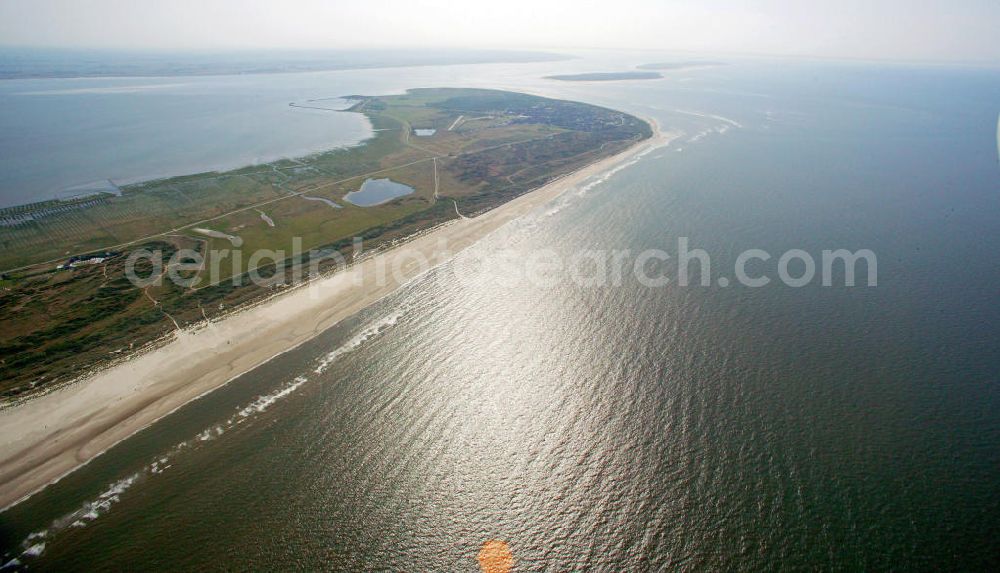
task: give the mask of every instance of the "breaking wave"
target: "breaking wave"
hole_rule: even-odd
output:
[[[355,350],[368,340],[379,335],[387,329],[395,325],[404,313],[401,309],[379,320],[370,324],[340,346],[327,354],[321,359],[314,370],[315,373],[321,374],[341,356]]]
[[[10,559],[0,567],[0,570],[14,570],[21,569],[24,565],[25,559],[35,558],[42,554],[46,546],[47,541],[60,532],[70,527],[84,527],[110,510],[114,504],[119,503],[121,495],[140,479],[143,472],[138,472],[111,484],[95,498],[86,502],[76,510],[56,520],[46,529],[29,534],[21,543],[22,551],[18,556]]]
[[[259,396],[254,402],[243,408],[235,415],[240,419],[244,419],[254,414],[263,412],[279,400],[289,395],[307,381],[307,378],[298,375],[292,382],[281,389],[273,393]],[[223,432],[221,427],[216,427],[216,435],[221,435]],[[230,423],[236,419],[231,417]]]
[[[662,143],[650,146],[637,153],[627,160],[596,175],[586,180],[583,184],[569,192],[563,194],[555,201],[540,215],[539,219],[545,219],[561,211],[574,202],[576,198],[583,197],[595,188],[606,183],[618,173],[636,164],[651,153],[670,145],[672,139]]]

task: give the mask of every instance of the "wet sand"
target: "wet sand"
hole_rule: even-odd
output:
[[[0,507],[9,507],[82,465],[123,440],[198,397],[219,387],[236,377],[301,344],[388,295],[426,270],[416,259],[439,265],[501,226],[538,208],[589,178],[616,167],[648,149],[668,143],[672,136],[660,132],[653,121],[654,136],[620,153],[587,166],[475,218],[455,220],[332,275],[324,277],[204,327],[178,333],[173,340],[156,349],[98,373],[85,380],[0,412]],[[376,273],[380,265],[389,272]]]

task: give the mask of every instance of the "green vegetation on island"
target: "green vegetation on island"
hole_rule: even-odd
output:
[[[0,396],[9,400],[69,380],[91,368],[128,355],[177,328],[198,323],[273,294],[280,285],[262,286],[240,278],[251,269],[251,254],[261,249],[295,251],[339,252],[350,261],[356,237],[363,237],[367,251],[462,215],[472,217],[594,161],[616,153],[653,134],[650,125],[631,115],[597,106],[501,91],[461,89],[418,89],[397,96],[351,96],[357,103],[348,111],[366,114],[374,130],[372,138],[357,146],[228,171],[162,179],[123,187],[120,196],[109,194],[0,209],[0,215],[0,280]],[[140,289],[124,278],[125,259],[137,249],[161,250],[165,259],[178,249],[193,249],[206,258],[200,269],[181,273],[195,282],[185,287],[168,280]],[[387,179],[413,188],[413,193],[363,208],[343,199],[369,179]],[[263,276],[310,263],[308,253],[297,259],[259,261],[253,271]],[[210,285],[206,277],[215,264],[225,280]],[[212,253],[228,250],[231,260],[213,261]],[[320,272],[332,269],[332,261],[318,267]]]

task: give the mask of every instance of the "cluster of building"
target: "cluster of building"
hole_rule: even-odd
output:
[[[72,257],[65,263],[58,265],[56,268],[60,270],[70,268],[74,268],[87,265],[101,264],[106,260],[118,254],[117,252],[108,251],[102,254],[94,254],[80,255]]]

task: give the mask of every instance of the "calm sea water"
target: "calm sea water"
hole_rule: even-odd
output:
[[[449,83],[513,87],[610,105],[652,117],[687,134],[604,181],[578,190],[505,228],[372,308],[169,417],[0,517],[1,552],[40,570],[161,569],[275,569],[474,571],[482,542],[496,537],[510,543],[520,571],[705,569],[984,570],[996,568],[1000,533],[1000,264],[1000,180],[996,144],[1000,73],[985,70],[825,64],[746,62],[657,82],[555,85],[536,79],[542,70],[588,70],[587,61],[565,66],[491,67]],[[484,261],[525,257],[541,248],[568,255],[584,249],[675,250],[678,236],[711,253],[714,276],[729,276],[737,253],[752,247],[770,251],[872,248],[878,256],[878,287],[644,287],[626,273],[620,287],[533,284],[501,272],[478,272]],[[360,92],[444,84],[441,70],[349,73]]]

